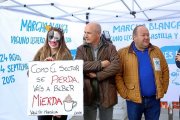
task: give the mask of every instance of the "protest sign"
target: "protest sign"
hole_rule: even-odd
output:
[[[83,113],[83,61],[81,60],[65,60],[61,61],[35,61],[29,62],[29,71],[28,90],[28,115],[82,115]]]

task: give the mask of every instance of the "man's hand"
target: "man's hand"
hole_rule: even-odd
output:
[[[105,68],[110,65],[110,62],[107,60],[103,60],[105,61],[101,61],[101,67],[104,68]]]
[[[91,78],[96,78],[96,73],[89,73],[85,75],[89,76]]]

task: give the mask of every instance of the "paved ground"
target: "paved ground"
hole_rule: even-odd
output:
[[[160,120],[180,120],[180,118],[179,118],[179,110],[176,109],[174,109],[174,111],[173,111],[173,119],[168,117],[168,110],[164,109],[161,110]],[[83,120],[83,117],[82,116],[81,117],[72,117],[70,120]],[[126,119],[123,119],[123,120],[128,120],[127,118]],[[116,120],[120,120],[120,119],[116,119]],[[144,120],[144,118],[141,119]],[[98,120],[98,119],[97,120]],[[121,120],[122,120],[122,119]]]

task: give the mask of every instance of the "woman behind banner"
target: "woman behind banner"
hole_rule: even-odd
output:
[[[72,56],[69,49],[67,47],[64,39],[64,35],[62,30],[60,28],[50,27],[47,34],[46,39],[46,40],[43,46],[39,49],[34,57],[34,61],[46,61],[63,60],[72,60]],[[45,115],[41,116],[38,116],[38,120],[52,120],[53,117],[53,120],[66,120],[67,118],[67,116],[65,115],[59,115],[55,116],[49,115]]]

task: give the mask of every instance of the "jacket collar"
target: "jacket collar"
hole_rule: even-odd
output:
[[[130,44],[128,52],[130,53],[134,53],[133,48],[134,41]],[[150,51],[154,49],[154,47],[150,42],[148,49]]]
[[[98,45],[100,49],[101,46],[108,45],[107,41],[106,41],[102,39],[101,38],[99,45]],[[91,45],[89,43],[85,42],[83,44],[84,47],[91,47]]]

